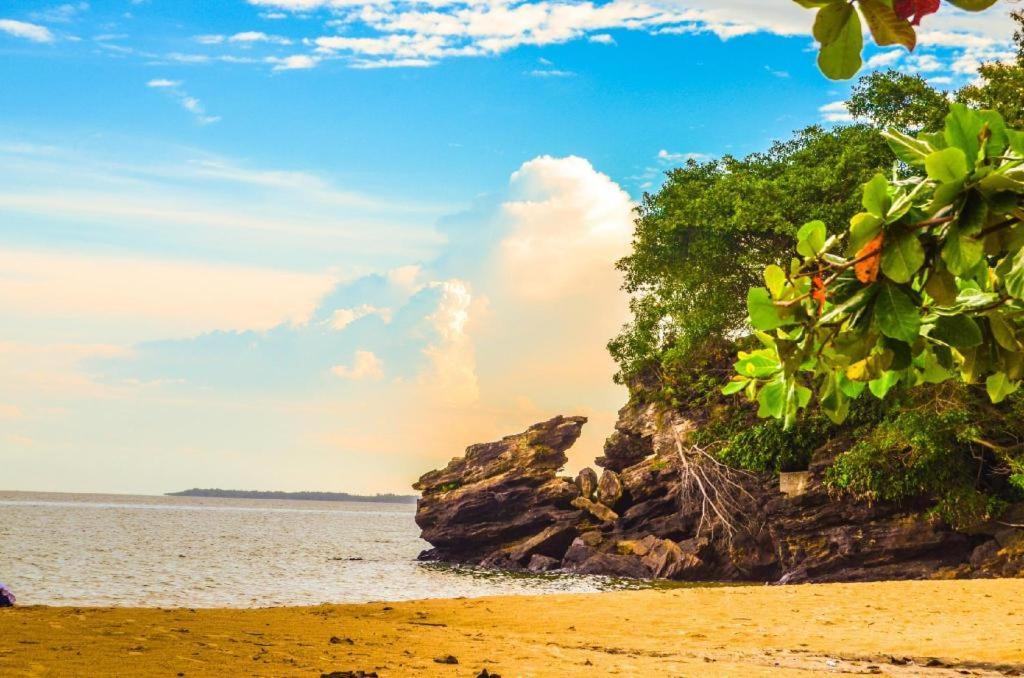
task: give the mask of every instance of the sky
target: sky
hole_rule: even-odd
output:
[[[614,262],[629,251],[634,207],[645,191],[657,190],[665,171],[688,160],[751,153],[807,124],[842,124],[850,84],[826,81],[815,69],[810,14],[789,0],[538,1],[534,0],[95,0],[70,3],[0,0],[0,490],[159,493],[195,487],[404,493],[419,475],[446,462],[470,444],[499,438],[557,414],[589,416],[583,437],[570,454],[569,472],[593,462],[626,396],[604,347],[629,315]],[[973,80],[980,62],[1011,57],[1006,1],[980,16],[948,11],[925,20],[917,53],[867,47],[867,69],[898,68],[949,89]]]

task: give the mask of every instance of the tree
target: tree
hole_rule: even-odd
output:
[[[700,163],[693,161],[668,173],[667,180],[658,192],[645,195],[638,211],[632,253],[617,264],[625,275],[624,289],[632,295],[633,320],[608,346],[621,367],[619,378],[628,379],[646,365],[659,364],[666,369],[684,363],[706,338],[722,336],[743,327],[744,311],[736,303],[759,278],[761,269],[789,248],[795,224],[814,218],[831,223],[845,223],[860,207],[854,196],[857,187],[895,159],[877,132],[863,125],[826,129],[815,126],[804,129],[788,141],[775,143],[768,151],[740,159],[731,157]]]
[[[856,118],[870,121],[872,125],[882,129],[893,127],[907,133],[940,130],[950,104],[945,94],[930,86],[918,75],[908,75],[892,70],[874,72],[862,77],[854,87],[847,105],[848,112]]]
[[[980,82],[969,85],[957,93],[957,100],[977,108],[985,108],[1000,111],[1009,126],[1016,128],[1024,128],[1024,11],[1015,11],[1011,15],[1018,25],[1014,38],[1017,49],[1017,58],[1015,63],[1006,63],[994,62],[983,64],[979,69]]]

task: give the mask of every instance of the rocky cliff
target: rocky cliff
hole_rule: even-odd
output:
[[[692,443],[690,434],[702,423],[699,414],[667,411],[652,404],[633,403],[624,407],[597,463],[602,473],[585,468],[574,478],[559,476],[568,449],[577,439],[586,420],[581,417],[557,417],[494,443],[474,445],[443,469],[426,474],[413,487],[423,493],[415,516],[426,540],[435,546],[420,558],[519,570],[541,571],[554,570],[642,578],[790,582],[849,581],[943,577],[1024,575],[1024,531],[1004,524],[985,526],[971,534],[958,533],[925,513],[922,506],[862,502],[829,495],[822,477],[837,450],[819,449],[808,472],[787,480],[786,494],[780,490],[780,477],[741,472],[723,466]],[[1012,522],[1022,522],[1021,506]]]

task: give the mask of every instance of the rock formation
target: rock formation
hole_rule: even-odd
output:
[[[769,581],[783,583],[972,576],[1024,576],[1024,531],[999,523],[969,534],[957,532],[923,512],[923,506],[868,503],[830,496],[822,478],[838,449],[819,449],[798,493],[782,494],[778,477],[730,470],[691,446],[688,436],[700,425],[699,414],[663,410],[651,404],[633,403],[625,406],[597,464],[604,469],[600,476],[586,468],[575,479],[558,476],[568,449],[579,437],[585,417],[557,417],[497,442],[472,446],[443,470],[426,473],[414,487],[423,493],[415,516],[425,539],[435,546],[420,557],[516,570],[544,571],[558,569],[578,573],[685,580]],[[1008,522],[1024,521],[1024,507],[1017,507]]]

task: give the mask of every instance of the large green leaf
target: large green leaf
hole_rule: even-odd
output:
[[[883,249],[881,263],[882,269],[886,276],[895,282],[900,283],[909,282],[925,261],[925,252],[915,231],[907,230],[901,230],[888,238]]]
[[[901,161],[910,165],[922,165],[926,157],[935,150],[926,140],[914,138],[895,129],[890,129],[881,133],[895,154]]]
[[[945,122],[944,136],[949,146],[960,149],[964,153],[968,168],[973,168],[977,160],[981,145],[980,136],[985,124],[984,120],[976,113],[960,103],[953,103],[950,107],[950,112],[947,116]]]
[[[884,218],[892,204],[892,200],[888,193],[889,183],[885,176],[880,173],[876,173],[869,182],[864,183],[862,201],[863,206],[868,213],[879,218]]]
[[[1001,402],[1008,396],[1015,392],[1019,387],[1019,382],[1012,382],[1004,372],[996,372],[988,377],[986,381],[986,388],[992,402],[997,403]]]
[[[983,341],[983,335],[976,321],[968,316],[960,314],[952,316],[940,316],[937,321],[929,336],[950,346],[958,349],[978,347]]]
[[[855,215],[851,220],[850,236],[848,249],[849,255],[854,255],[878,235],[882,228],[883,220],[879,217],[867,212],[862,212]]]
[[[953,274],[960,276],[968,275],[981,260],[984,255],[984,242],[968,234],[964,234],[958,226],[954,225],[950,230],[941,253],[941,257]]]
[[[797,252],[806,257],[816,257],[823,251],[827,236],[826,225],[821,221],[816,220],[806,223],[798,230],[797,235],[798,242],[797,247]]]
[[[858,72],[862,64],[863,34],[859,15],[848,2],[837,5],[829,5],[819,10],[818,19],[815,24],[815,36],[822,44],[818,59],[819,68],[826,77],[835,80],[849,79]],[[819,20],[822,24],[819,30]],[[824,37],[828,42],[822,41]]]
[[[964,180],[968,174],[968,161],[965,153],[960,147],[951,147],[930,153],[925,159],[925,165],[928,177],[937,181],[950,184]]]
[[[959,8],[968,11],[982,11],[991,7],[998,1],[996,0],[948,0],[950,3]]]
[[[1017,299],[1024,299],[1024,249],[1021,249],[1012,256],[1007,256],[997,270],[1001,273],[1007,294]]]
[[[908,20],[897,15],[893,9],[891,1],[875,0],[859,0],[859,5],[875,42],[880,46],[894,45],[899,44],[912,51],[916,47],[917,38],[915,29]]]
[[[759,407],[757,415],[762,418],[766,417],[782,418],[785,410],[787,397],[787,391],[786,382],[779,380],[774,380],[762,388],[758,397]]]
[[[778,328],[787,323],[780,315],[779,309],[774,303],[768,290],[760,287],[749,289],[747,300],[748,312],[752,326],[756,329],[766,331]]]
[[[909,296],[897,285],[887,282],[879,291],[875,300],[874,315],[879,330],[886,336],[912,344],[920,334],[921,321],[917,307]]]

